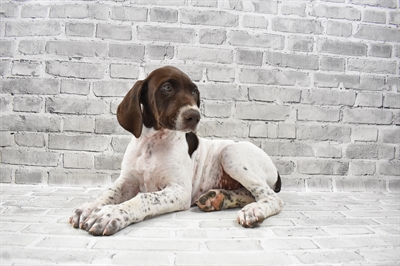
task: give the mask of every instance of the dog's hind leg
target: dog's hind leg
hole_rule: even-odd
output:
[[[237,190],[213,189],[201,195],[196,202],[197,206],[202,210],[207,212],[212,211],[218,211],[223,209],[243,207],[250,203],[254,202],[255,200],[252,194],[245,188],[241,188]]]

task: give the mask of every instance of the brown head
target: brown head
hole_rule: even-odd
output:
[[[197,87],[186,74],[174,67],[168,66],[153,70],[146,79],[137,81],[121,102],[117,110],[117,117],[118,121],[123,128],[135,135],[138,139],[141,134],[143,125],[149,128],[154,128],[155,130],[166,129],[182,131],[187,132],[196,131],[197,126],[200,119],[200,113],[198,108],[200,105],[200,95]]]

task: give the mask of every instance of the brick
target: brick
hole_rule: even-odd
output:
[[[35,151],[17,150],[2,150],[2,163],[7,164],[23,165],[40,166],[45,166],[54,167],[58,165],[59,157],[60,159],[60,154],[52,152]]]
[[[347,66],[348,70],[353,71],[357,71],[365,73],[372,73],[387,74],[385,73],[391,74],[395,74],[397,70],[396,67],[396,62],[392,62],[373,60],[357,59],[353,59],[349,58]]]
[[[317,42],[318,51],[322,53],[335,54],[341,55],[358,56],[366,56],[367,54],[367,45],[363,43],[349,42],[326,40],[323,39]]]
[[[12,41],[2,40],[0,40],[0,56],[5,57],[9,57],[13,56],[16,48],[16,42]]]
[[[159,0],[132,0],[131,2],[135,4],[142,5],[152,5],[169,6],[182,6],[186,4],[186,1],[184,0],[173,0],[165,1],[160,2]]]
[[[400,36],[398,33],[397,35],[398,29],[394,28],[390,28],[374,26],[370,25],[360,25],[359,30],[355,33],[354,37],[362,39],[379,41],[394,42],[400,42]]]
[[[345,68],[346,61],[342,58],[339,58],[331,57],[324,56],[320,58],[320,69],[322,70],[333,71],[337,71],[344,72]]]
[[[395,108],[400,108],[400,94],[398,93],[385,92],[384,95],[384,107]]]
[[[281,139],[295,139],[296,137],[296,125],[294,124],[279,124],[278,129],[278,138]]]
[[[195,33],[194,29],[188,28],[161,27],[151,26],[138,26],[137,33],[137,37],[139,40],[152,41],[172,42],[181,43],[194,43]]]
[[[174,48],[173,46],[153,45],[148,45],[147,48],[147,52],[149,59],[156,60],[172,59],[174,56]]]
[[[236,56],[236,62],[239,64],[252,65],[261,66],[263,61],[263,53],[260,51],[254,51],[242,50],[238,50]]]
[[[230,44],[238,46],[259,47],[264,48],[279,49],[283,49],[284,45],[284,37],[279,35],[271,34],[250,34],[244,31],[231,31],[228,35],[228,39]]]
[[[273,14],[277,14],[278,8],[278,3],[276,2],[270,1],[266,2],[262,1],[251,1],[247,2],[237,1],[224,1],[222,7],[226,9],[230,9],[238,11],[245,11],[254,13]]]
[[[64,117],[64,131],[86,132],[94,132],[94,120],[90,117],[74,116]]]
[[[298,139],[303,140],[308,140],[329,141],[348,142],[350,139],[351,129],[348,127],[328,125],[299,125],[298,132]]]
[[[0,132],[0,147],[8,147],[13,145],[14,141],[13,133],[5,132]]]
[[[281,7],[281,11],[282,15],[297,15],[303,17],[307,16],[305,12],[306,6],[304,3],[294,3],[296,4],[290,3],[282,3]]]
[[[208,66],[206,73],[207,79],[210,81],[233,82],[235,79],[235,69],[233,68],[210,67],[209,68]]]
[[[238,102],[236,105],[236,110],[235,114],[236,118],[240,119],[263,120],[275,120],[279,121],[282,120],[286,120],[292,113],[293,109],[289,106],[284,106],[269,104],[263,104],[254,102],[250,103],[242,103]]]
[[[394,152],[392,148],[388,148],[384,146],[376,144],[367,144],[365,143],[361,144],[358,143],[354,144],[350,144],[347,146],[346,153],[346,157],[350,159],[381,159],[386,158],[386,159],[394,157]]]
[[[202,119],[202,121],[198,132],[199,136],[206,137],[223,137],[236,138],[234,137],[241,138],[247,138],[249,129],[246,122],[221,121],[211,120]]]
[[[113,78],[135,79],[137,79],[139,75],[139,67],[134,65],[128,64],[111,64],[110,67],[110,76]]]
[[[314,76],[314,85],[318,87],[339,88],[356,89],[360,88],[360,76],[356,75],[338,74],[315,73]]]
[[[392,8],[396,8],[397,4],[396,5],[396,0],[350,0],[350,3],[358,5],[364,5],[380,7]]]
[[[132,82],[127,82],[107,81],[103,81],[99,82],[95,82],[93,86],[93,91],[96,96],[108,97],[119,96],[125,96],[129,91],[132,88],[133,84]]]
[[[38,147],[44,147],[45,145],[45,139],[43,134],[37,133],[19,133],[15,134],[15,141],[19,146]]]
[[[12,174],[13,176],[11,169],[4,168],[0,168],[0,183],[11,183],[12,181]]]
[[[342,156],[342,151],[341,147],[336,147],[331,144],[325,145],[326,144],[321,144],[316,147],[316,156],[322,158],[341,158]]]
[[[400,13],[397,9],[397,11],[391,11],[389,14],[389,23],[392,24],[396,25],[400,25]]]
[[[122,128],[119,124],[115,116],[112,117],[108,118],[97,118],[95,121],[95,133],[102,134],[130,134]]]
[[[366,9],[363,13],[363,17],[362,21],[365,22],[377,23],[381,23],[385,24],[386,22],[386,12],[384,12],[377,10],[370,9]]]
[[[265,55],[266,63],[272,65],[282,67],[287,67],[300,69],[304,69],[315,70],[319,68],[319,65],[318,56],[314,55],[287,54],[273,52],[266,52]]]
[[[242,22],[244,27],[255,28],[259,29],[261,28],[266,29],[268,26],[268,21],[265,17],[261,16],[249,15],[244,15],[243,18],[243,22]]]
[[[287,48],[292,51],[308,52],[312,52],[313,51],[314,43],[314,39],[309,37],[297,36],[288,36],[287,39]]]
[[[100,79],[104,77],[104,69],[102,65],[95,63],[74,62],[64,61],[47,61],[46,64],[46,73],[56,76],[66,77],[83,78],[87,78]]]
[[[309,85],[310,80],[308,74],[303,72],[284,70],[285,71],[278,70],[248,69],[242,69],[239,73],[239,81],[243,83],[253,83],[267,85],[273,85],[296,86],[305,86]]]
[[[255,121],[250,124],[250,132],[249,137],[260,137],[264,138],[268,137],[268,124],[264,122],[261,122]]]
[[[249,99],[252,100],[272,102],[280,102],[278,101],[287,102],[300,102],[300,96],[301,90],[292,88],[281,88],[262,86],[250,86],[249,89]]]
[[[115,20],[130,21],[146,21],[147,19],[147,9],[145,8],[136,7],[120,6],[113,6],[111,10],[111,18]]]
[[[379,173],[384,175],[395,176],[400,176],[400,162],[398,161],[385,162],[381,161],[380,163],[379,161]]]
[[[143,60],[144,56],[145,47],[140,45],[135,45],[115,44],[110,44],[109,51],[109,56],[115,58],[132,59],[138,61]]]
[[[108,137],[104,136],[94,135],[61,135],[49,134],[49,140],[48,145],[49,149],[62,150],[67,150],[90,151],[104,151],[108,149],[110,141]]]
[[[89,17],[94,19],[103,20],[107,20],[109,17],[109,8],[107,5],[103,4],[96,3],[96,4],[89,5]]]
[[[130,136],[116,136],[112,138],[111,145],[114,152],[119,153],[124,153],[128,145],[132,139],[132,137]]]
[[[337,22],[333,21],[328,21],[327,28],[327,34],[330,35],[342,37],[348,37],[352,35],[352,24],[348,23]]]
[[[301,263],[308,264],[313,264],[334,263],[345,264],[352,263],[355,261],[362,261],[363,257],[357,253],[352,251],[344,251],[331,250],[324,252],[320,252],[302,251],[301,254],[300,254],[296,256]]]
[[[301,121],[319,121],[334,122],[338,122],[340,118],[340,110],[341,109],[332,107],[333,108],[324,107],[312,106],[308,106],[304,105],[306,106],[299,106],[298,108],[298,112],[297,119]]]
[[[0,76],[10,75],[9,74],[10,62],[12,61],[6,60],[0,60]]]
[[[12,75],[21,76],[39,76],[42,68],[41,63],[36,61],[20,60],[22,61],[14,61],[12,62],[11,71]]]
[[[380,133],[380,140],[384,143],[389,143],[396,144],[400,143],[400,130],[397,128],[393,128],[395,129],[382,129]]]
[[[61,87],[60,85],[61,91],[61,93],[70,94],[84,95],[88,95],[90,91],[90,83],[86,81],[66,79],[61,81]]]
[[[378,137],[378,130],[373,128],[368,128],[360,127],[362,128],[357,128],[353,129],[352,134],[352,139],[355,141],[369,141],[376,142]]]
[[[228,251],[226,250],[246,251],[261,250],[262,248],[259,242],[260,241],[252,240],[210,240],[205,242],[207,248],[211,251]]]
[[[93,165],[93,160],[92,155],[83,153],[64,153],[63,160],[63,165],[65,168],[84,169],[91,169]]]
[[[314,156],[314,152],[312,146],[308,144],[300,142],[272,141],[268,140],[263,142],[262,145],[263,150],[269,155],[272,156],[279,156],[300,157],[312,157]]]
[[[22,40],[19,42],[18,51],[21,53],[27,55],[35,55],[44,54],[45,50],[45,41],[37,40]]]
[[[361,92],[357,94],[357,97],[356,101],[355,106],[377,107],[381,107],[382,105],[383,98],[381,93],[377,93],[373,92],[363,93]]]
[[[61,25],[59,21],[32,21],[28,22],[22,21],[15,22],[11,21],[6,23],[6,37],[31,36],[56,36],[62,33]]]
[[[277,139],[278,137],[278,125],[276,124],[268,123],[267,128],[268,126],[268,138]]]
[[[60,118],[41,114],[40,115],[28,114],[22,115],[2,115],[2,123],[0,123],[0,130],[7,131],[23,131],[44,132],[59,132],[61,127],[61,123]]]
[[[222,26],[237,26],[239,20],[238,16],[227,12],[221,11],[213,11],[207,10],[209,11],[187,10],[180,10],[180,20],[182,23],[196,25]]]
[[[337,191],[366,191],[370,190],[377,191],[382,191],[382,192],[386,191],[386,183],[385,181],[381,179],[377,179],[376,177],[370,178],[365,177],[361,178],[360,177],[352,178],[346,177],[348,178],[339,178],[335,179],[336,187]]]
[[[11,18],[15,17],[14,18],[18,16],[18,5],[17,5],[13,3],[5,3],[3,2],[0,7],[0,13],[1,17]]]
[[[103,114],[109,112],[109,106],[105,102],[98,100],[91,100],[75,98],[47,98],[46,101],[46,111],[50,113],[74,114]]]
[[[183,60],[190,60],[195,61],[208,62],[224,64],[228,64],[233,62],[233,54],[232,50],[222,49],[208,48],[204,48],[188,46],[178,47],[178,53],[177,58]]]
[[[101,155],[99,156],[95,156],[94,161],[94,165],[95,169],[102,170],[102,169],[107,170],[120,170],[121,168],[122,156],[115,156],[117,155],[109,156],[105,156]]]
[[[226,40],[226,32],[225,30],[215,29],[200,29],[199,34],[199,43],[202,44],[215,44],[219,45],[224,43]]]
[[[196,6],[203,7],[201,6],[208,7],[217,7],[218,5],[218,0],[209,0],[205,1],[199,0],[192,0],[190,3],[191,5]]]
[[[44,106],[43,104],[44,102],[42,98],[38,97],[27,97],[23,96],[25,97],[15,97],[14,100],[14,104],[13,109],[14,111],[29,112],[34,112],[38,113],[42,111]]]
[[[318,35],[323,33],[323,28],[319,20],[294,19],[277,17],[272,19],[272,29],[275,31],[288,32],[293,33],[314,34]]]
[[[360,161],[354,160],[350,162],[350,173],[353,175],[357,176],[370,175],[374,175],[376,172],[376,165],[374,162],[368,161]]]
[[[349,6],[333,6],[321,4],[313,6],[312,12],[311,12],[313,16],[321,17],[326,18],[340,19],[353,20],[360,20],[361,18],[361,12],[357,9],[353,7]]]
[[[178,21],[178,12],[177,10],[161,8],[152,8],[150,11],[150,21],[157,22],[167,22],[169,23]]]
[[[370,56],[386,58],[390,58],[392,54],[392,47],[391,45],[379,44],[370,44],[369,46],[368,55]]]
[[[78,18],[76,19],[83,18],[87,18],[89,13],[88,10],[88,6],[86,5],[54,5],[56,6],[51,6],[50,13],[50,17],[53,18]]]
[[[107,174],[93,173],[85,173],[77,172],[79,173],[70,172],[72,173],[54,172],[50,172],[49,175],[49,182],[48,180],[50,186],[76,186],[80,187],[84,186],[91,187],[104,187],[109,186],[111,182],[110,178]]]
[[[176,64],[175,65],[175,66],[188,75],[192,80],[193,81],[198,81],[202,80],[203,76],[203,67],[198,65]],[[160,65],[159,64],[155,65],[149,65],[149,64],[145,66],[145,74],[147,75],[154,70],[160,67]]]
[[[0,97],[0,111],[3,112],[8,112],[12,110],[13,109],[12,104],[12,99],[11,97],[7,97],[3,96],[4,97]]]
[[[233,103],[217,102],[208,102],[204,103],[204,115],[208,117],[218,117],[227,118],[231,116],[232,115],[232,111],[234,106]]]
[[[107,39],[122,40],[132,40],[132,27],[130,26],[121,25],[103,24],[97,24],[96,35],[96,37],[101,38]]]
[[[87,37],[92,37],[94,36],[95,28],[95,24],[91,23],[78,23],[72,22],[70,23],[66,23],[66,35],[68,36]]]
[[[18,170],[15,174],[15,183],[18,184],[38,184],[42,182],[42,178],[43,174],[42,172],[34,171],[22,171]]]
[[[47,17],[48,12],[49,8],[48,6],[36,5],[26,5],[21,7],[21,17],[26,18],[43,18]]]
[[[364,89],[362,90],[378,91],[382,91],[386,87],[386,83],[384,78],[383,77],[371,76],[361,76],[360,79],[360,88]]]
[[[281,175],[289,175],[293,173],[295,168],[295,166],[294,162],[290,160],[280,159],[278,160],[274,160],[274,164],[275,164],[278,171]],[[289,187],[287,185],[287,181],[283,181],[286,183],[285,186],[285,187]]]
[[[355,102],[356,93],[349,91],[326,90],[317,90],[304,90],[302,93],[302,98],[301,102],[304,103],[309,104],[332,105],[342,105],[353,106]]]
[[[356,108],[352,109],[346,108],[343,112],[343,122],[347,123],[368,124],[373,124],[380,125],[391,124],[392,122],[392,117],[393,115],[391,111],[386,110],[374,109],[360,108]]]

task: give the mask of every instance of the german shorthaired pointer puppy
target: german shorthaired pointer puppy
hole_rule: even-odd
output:
[[[243,227],[254,227],[268,217],[279,213],[283,207],[283,201],[275,194],[280,191],[281,183],[280,177],[269,156],[256,146],[248,142],[236,142],[229,140],[206,140],[195,135],[200,118],[200,95],[197,87],[186,74],[176,68],[168,66],[154,70],[146,79],[137,81],[118,107],[117,118],[121,126],[134,135],[124,154],[120,175],[113,185],[95,200],[84,204],[73,211],[70,221],[73,227],[83,229],[94,235],[111,235],[133,223],[137,223],[148,217],[170,212],[186,210],[196,203],[203,211],[215,211],[229,208],[244,207],[237,213],[237,220]]]

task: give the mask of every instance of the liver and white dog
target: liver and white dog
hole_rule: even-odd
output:
[[[111,235],[131,224],[139,222],[148,217],[170,212],[186,210],[195,203],[205,212],[230,208],[243,207],[237,214],[237,220],[243,227],[253,227],[269,216],[279,213],[283,207],[283,202],[275,193],[280,191],[281,183],[280,177],[269,156],[256,146],[248,142],[236,142],[229,140],[209,140],[197,137],[195,133],[200,119],[200,95],[197,87],[186,74],[176,68],[168,66],[154,70],[146,79],[137,81],[118,107],[117,118],[121,126],[134,135],[123,157],[120,176],[113,185],[95,200],[84,204],[73,211],[70,221],[73,227],[83,229],[94,235]]]

